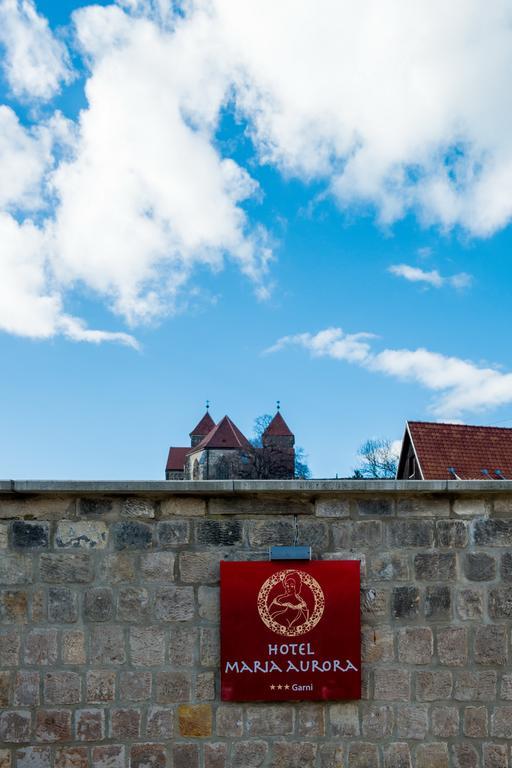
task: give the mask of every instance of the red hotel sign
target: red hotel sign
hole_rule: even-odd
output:
[[[338,700],[360,698],[360,584],[359,561],[339,561],[221,562],[221,698],[225,701]]]

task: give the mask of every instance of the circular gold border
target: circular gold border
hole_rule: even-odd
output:
[[[257,606],[260,617],[265,625],[270,629],[277,634],[289,637],[298,636],[304,634],[314,628],[318,623],[322,617],[325,605],[325,600],[323,591],[319,584],[310,574],[295,568],[278,571],[266,580],[260,589],[257,600]],[[307,585],[311,590],[315,599],[315,607],[313,612],[309,619],[304,623],[291,628],[288,628],[274,620],[269,614],[267,604],[267,600],[270,590],[279,583],[284,581],[287,576],[293,573],[298,573],[302,583]]]

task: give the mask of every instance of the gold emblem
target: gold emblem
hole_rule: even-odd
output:
[[[266,626],[277,634],[292,637],[302,635],[314,628],[322,617],[325,605],[325,599],[322,589],[317,581],[308,573],[295,569],[287,569],[276,572],[264,582],[259,592],[257,600],[257,606],[260,617]]]

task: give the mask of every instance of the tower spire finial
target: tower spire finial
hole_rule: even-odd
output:
[[[276,401],[277,411],[280,411],[280,400],[278,400]]]
[[[209,411],[210,403],[210,402],[207,398],[206,403],[206,410],[207,412]]]

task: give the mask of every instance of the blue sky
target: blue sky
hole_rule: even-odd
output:
[[[512,366],[509,341],[512,160],[509,107],[499,95],[510,86],[512,37],[506,4],[495,1],[483,26],[475,3],[466,0],[449,15],[438,2],[399,13],[397,2],[325,4],[324,14],[316,14],[312,4],[284,3],[279,12],[265,0],[253,19],[254,4],[225,0],[191,3],[178,15],[164,0],[103,3],[104,8],[73,2],[0,0],[2,58],[0,148],[4,172],[0,188],[0,341],[3,364],[0,475],[6,478],[162,479],[168,445],[182,445],[210,399],[214,419],[227,413],[248,436],[256,416],[273,410],[277,398],[317,478],[351,474],[358,446],[369,436],[400,439],[406,418],[512,425]]]

